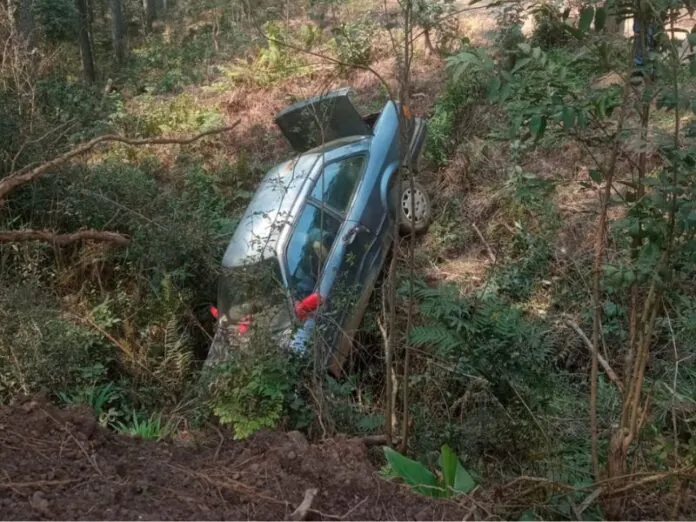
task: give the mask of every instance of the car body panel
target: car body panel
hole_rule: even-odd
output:
[[[281,111],[275,118],[275,122],[291,145],[297,153],[302,153],[324,143],[328,143],[341,138],[355,136],[363,136],[371,134],[369,126],[360,115],[348,98],[350,88],[344,88],[307,99],[294,104]]]

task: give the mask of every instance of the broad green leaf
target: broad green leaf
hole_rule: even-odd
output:
[[[502,101],[506,101],[510,95],[512,90],[512,86],[509,82],[505,82],[507,83],[504,83],[499,94],[499,100]]]
[[[596,183],[600,183],[602,181],[603,177],[602,173],[597,169],[592,168],[594,169],[589,169],[589,175],[592,180]]]
[[[476,484],[474,479],[467,469],[464,468],[459,460],[457,460],[457,467],[455,476],[454,489],[456,493],[466,494],[472,491]]]
[[[532,56],[535,60],[539,60],[542,56],[542,51],[540,47],[534,47],[532,50]]]
[[[443,477],[444,485],[449,494],[454,488],[456,471],[457,471],[458,458],[451,448],[447,445],[442,445],[441,452],[439,459],[439,463]]]
[[[496,99],[501,87],[501,81],[499,77],[495,77],[489,82],[488,89],[488,99],[491,101],[496,101]]]
[[[465,469],[452,449],[447,445],[442,445],[439,461],[443,476],[444,485],[449,492],[453,492],[459,494],[466,494],[473,490],[476,484],[470,473]]]
[[[531,61],[531,57],[524,57],[517,60],[516,61],[514,66],[511,72],[514,74],[520,70],[524,67]]]
[[[567,130],[571,130],[575,123],[575,110],[571,107],[564,106],[562,110],[562,117],[564,128]]]
[[[532,134],[535,138],[537,140],[542,137],[546,127],[546,117],[536,114],[531,117],[530,123],[530,130]]]
[[[423,464],[408,458],[388,447],[384,447],[385,456],[394,473],[395,473],[416,491],[427,496],[438,496],[442,493],[434,474],[427,469]]]
[[[519,519],[517,519],[521,522],[525,522],[536,521],[536,517],[534,513],[531,511],[526,511],[521,514]]]
[[[601,32],[605,26],[606,20],[606,7],[600,7],[596,9],[594,21],[594,28],[596,32]]]
[[[586,6],[581,10],[579,22],[578,26],[578,30],[583,33],[587,33],[590,27],[594,17],[595,12],[594,7],[590,6]]]
[[[530,44],[522,42],[524,43],[518,43],[518,48],[525,54],[530,54],[532,49]]]

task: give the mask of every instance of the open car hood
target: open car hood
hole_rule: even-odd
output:
[[[288,141],[296,152],[302,153],[326,143],[341,138],[371,135],[371,129],[358,112],[348,97],[350,91],[349,87],[338,90],[299,102],[283,110],[276,116],[275,121]]]

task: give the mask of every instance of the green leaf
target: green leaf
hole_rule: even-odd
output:
[[[499,77],[495,77],[489,82],[488,89],[488,99],[491,101],[497,101],[496,99],[501,87],[501,81]]]
[[[457,471],[458,458],[451,448],[447,445],[442,445],[441,452],[439,459],[439,463],[443,477],[444,485],[449,494],[454,488],[456,471]]]
[[[524,43],[518,43],[518,48],[525,54],[530,54],[532,49],[530,44],[522,42]]]
[[[444,484],[448,492],[453,492],[457,494],[466,494],[473,490],[476,484],[472,476],[462,465],[460,461],[452,449],[447,445],[442,445],[439,461],[443,476]]]
[[[514,66],[511,72],[514,74],[520,70],[524,67],[531,61],[531,57],[524,57],[517,60],[516,61]]]
[[[531,132],[537,140],[542,137],[546,127],[546,118],[540,115],[536,114],[531,117],[530,123],[530,130]]]
[[[534,513],[531,511],[526,511],[521,514],[519,519],[517,519],[521,522],[525,522],[536,521],[536,517]]]
[[[601,32],[605,26],[606,20],[606,7],[600,7],[596,9],[594,21],[594,28],[596,32]]]
[[[511,93],[512,89],[511,83],[507,82],[505,83],[504,83],[499,94],[499,100],[502,101],[506,101],[509,97]]]
[[[592,180],[596,183],[600,183],[602,181],[603,177],[602,173],[597,169],[589,169],[589,175]]]
[[[416,491],[427,496],[436,497],[440,495],[442,491],[437,482],[435,475],[431,472],[422,464],[406,457],[388,447],[384,447],[384,454],[392,470],[396,474]]]
[[[576,115],[575,114],[575,110],[571,107],[564,106],[562,110],[562,117],[564,128],[569,131],[574,126],[575,122]]]
[[[594,17],[595,11],[593,6],[586,6],[581,10],[579,22],[578,26],[578,30],[583,33],[587,33],[590,27]]]

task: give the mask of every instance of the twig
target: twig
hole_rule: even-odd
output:
[[[101,143],[110,142],[118,142],[133,146],[174,144],[185,145],[190,144],[204,137],[231,131],[239,125],[240,119],[231,125],[208,130],[187,138],[157,138],[133,139],[118,135],[103,135],[79,146],[51,160],[26,167],[10,174],[0,181],[0,200],[4,199],[12,190],[41,178],[48,171],[73,159],[89,152]]]
[[[99,475],[104,478],[104,475],[93,456],[88,453],[84,446],[74,435],[67,427],[66,425],[62,424],[46,410],[42,409],[43,412],[55,423],[63,429],[76,444],[88,461]]]
[[[7,488],[11,489],[18,488],[30,487],[32,488],[50,486],[55,486],[68,484],[78,482],[83,479],[66,479],[64,480],[45,480],[22,482],[0,482],[0,488]]]
[[[582,340],[592,355],[596,354],[599,363],[605,371],[610,380],[617,386],[623,394],[624,389],[623,384],[607,361],[595,348],[590,340],[577,323],[566,317],[564,321],[566,325],[575,331]]]
[[[290,518],[294,521],[299,521],[306,520],[310,510],[312,502],[318,493],[318,489],[314,488],[305,490],[304,498],[301,503],[292,514]]]
[[[356,504],[352,507],[344,514],[340,517],[341,521],[345,519],[352,513],[369,500],[369,497],[365,497],[363,500]]]
[[[92,229],[83,230],[71,233],[60,234],[47,230],[24,229],[22,230],[0,231],[0,243],[12,243],[38,241],[49,243],[54,245],[63,246],[77,242],[87,240],[111,243],[122,246],[128,246],[132,241],[130,236],[116,232],[106,231],[100,231]]]
[[[490,259],[492,263],[496,264],[496,257],[491,247],[484,237],[477,225],[472,221],[471,224],[472,227],[483,244],[486,248]]]

